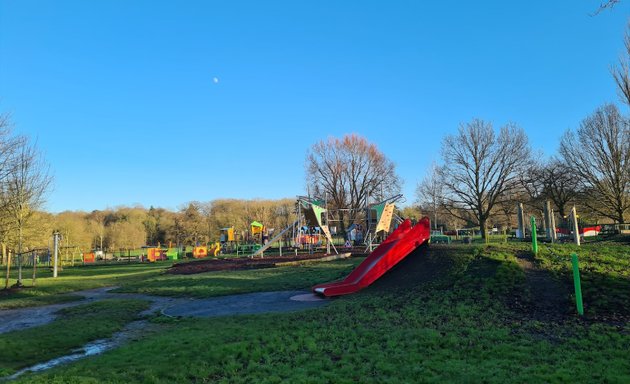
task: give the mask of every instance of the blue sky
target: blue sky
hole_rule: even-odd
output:
[[[525,128],[533,148],[549,156],[556,152],[559,138],[601,104],[618,100],[609,69],[623,51],[622,40],[630,9],[628,0],[594,17],[590,15],[599,5],[598,0],[438,2],[410,1],[68,1],[0,0],[0,112],[10,112],[17,132],[32,136],[44,153],[56,180],[46,207],[49,211],[86,210],[137,204],[175,209],[192,200],[206,201],[218,198],[282,198],[305,194],[304,167],[306,152],[315,141],[356,132],[376,144],[398,166],[408,204],[414,201],[414,189],[434,161],[439,160],[441,139],[474,117],[489,120],[498,126],[512,121]]]

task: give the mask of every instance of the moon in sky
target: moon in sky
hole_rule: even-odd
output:
[[[213,77],[213,83],[217,84],[219,82],[219,78],[217,77]]]

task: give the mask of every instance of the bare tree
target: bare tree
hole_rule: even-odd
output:
[[[580,193],[580,187],[578,179],[569,165],[554,157],[545,163],[539,163],[533,164],[523,176],[522,181],[523,187],[529,197],[529,205],[541,211],[545,201],[550,200],[557,209],[559,214],[563,217],[567,215],[567,206],[571,203],[575,203]]]
[[[395,171],[395,165],[374,144],[370,143],[364,138],[355,134],[350,134],[340,139],[333,138],[314,144],[307,154],[306,169],[306,178],[308,185],[313,187],[312,192],[323,197],[327,194],[329,206],[338,209],[349,209],[347,218],[344,211],[340,211],[339,218],[342,224],[341,232],[344,232],[347,225],[355,221],[363,208],[367,207],[368,199],[383,199],[399,192],[401,181]]]
[[[10,169],[5,183],[2,184],[2,191],[3,205],[17,231],[18,245],[17,253],[18,257],[18,277],[17,286],[22,286],[21,271],[21,258],[23,243],[23,231],[33,213],[44,201],[45,195],[51,184],[52,180],[48,168],[36,146],[30,143],[26,137],[18,137],[16,148],[11,157],[10,164]]]
[[[491,123],[475,118],[469,123],[460,125],[457,135],[447,135],[442,144],[442,156],[444,164],[439,168],[439,174],[444,184],[445,191],[444,198],[449,213],[464,220],[469,219],[468,215],[472,216],[480,226],[482,237],[486,238],[487,234],[486,224],[497,202],[518,186],[518,177],[523,168],[529,163],[530,151],[527,136],[521,128],[512,124],[502,126],[497,137]]]
[[[6,186],[5,184],[11,169],[11,162],[16,146],[16,140],[11,134],[11,129],[10,116],[7,114],[0,114],[0,193],[2,193],[0,200],[0,241],[2,244],[2,262],[6,264],[7,258],[7,243],[12,233],[12,221],[8,214],[4,205],[7,200],[5,193]]]
[[[430,173],[426,175],[416,188],[416,195],[418,202],[426,209],[428,207],[433,214],[433,219],[434,229],[437,229],[438,213],[439,208],[443,206],[444,200],[443,196],[444,194],[444,184],[441,179],[437,165],[433,163]]]
[[[611,73],[618,89],[619,96],[622,102],[629,106],[630,106],[630,23],[624,36],[625,53],[620,56],[619,63],[615,66],[611,66]]]
[[[602,2],[601,2],[599,7],[598,8],[592,15],[596,15],[607,9],[611,9],[621,1],[622,0],[607,0]]]
[[[563,137],[560,146],[560,153],[563,158],[573,169],[584,189],[589,190],[593,198],[585,201],[588,206],[599,213],[619,223],[624,223],[630,208],[630,122],[622,116],[616,106],[612,104],[607,104],[598,109],[590,116],[583,120],[576,133],[568,130]],[[590,200],[596,201],[594,205]]]

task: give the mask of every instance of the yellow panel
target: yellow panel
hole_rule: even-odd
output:
[[[376,232],[382,231],[389,232],[389,231],[391,224],[394,209],[395,205],[393,204],[386,204],[378,224],[377,223]]]
[[[234,236],[234,228],[232,227],[227,230],[228,239],[226,240],[231,242],[235,241]]]

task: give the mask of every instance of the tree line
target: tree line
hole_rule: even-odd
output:
[[[621,112],[615,103],[606,103],[584,118],[577,129],[566,131],[559,144],[558,152],[546,160],[533,155],[525,131],[517,125],[508,124],[495,130],[491,123],[478,118],[460,125],[456,134],[446,136],[442,143],[441,163],[435,165],[418,186],[416,193],[419,204],[444,226],[451,228],[466,225],[479,226],[485,238],[488,226],[512,227],[517,202],[526,203],[533,211],[541,211],[545,201],[550,201],[561,217],[566,217],[571,206],[578,206],[585,220],[595,224],[602,220],[613,223],[627,223],[630,219],[630,116]],[[625,35],[625,53],[611,70],[622,103],[630,108],[630,32]]]
[[[250,223],[255,220],[261,222],[269,229],[282,229],[295,221],[295,199],[269,200],[251,200],[219,199],[207,202],[191,202],[176,211],[152,207],[146,208],[141,206],[129,207],[120,207],[89,212],[67,211],[56,214],[41,212],[31,220],[31,226],[38,229],[37,234],[29,232],[24,237],[30,249],[41,247],[49,247],[51,234],[55,231],[61,235],[61,246],[74,248],[82,251],[99,250],[114,252],[139,248],[143,246],[191,246],[218,241],[220,237],[220,229],[234,226],[240,241],[248,241]],[[7,246],[16,247],[15,242],[7,241]]]

